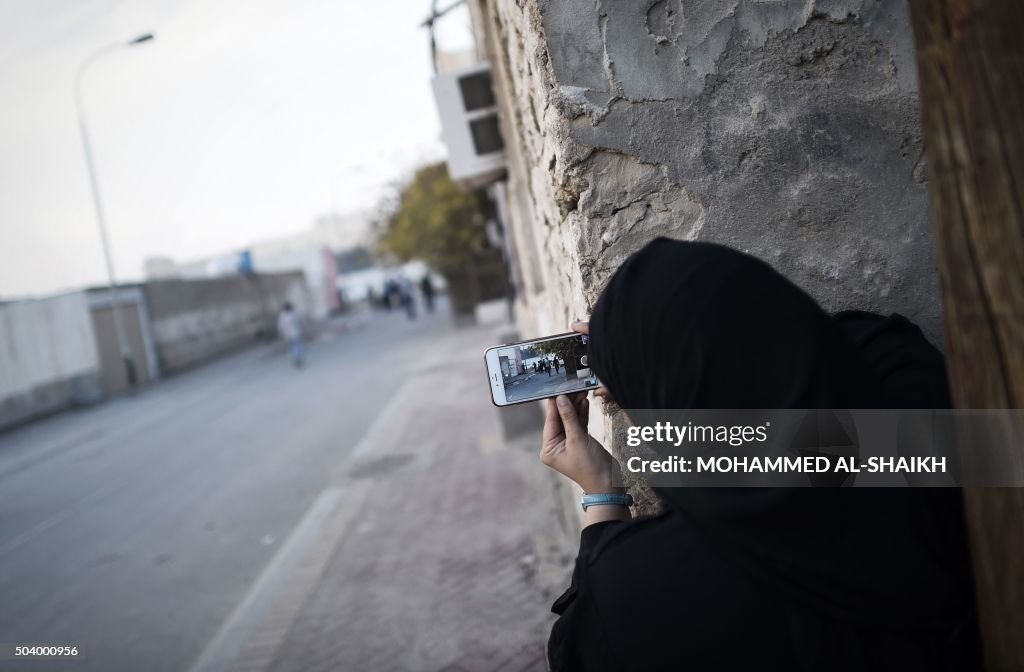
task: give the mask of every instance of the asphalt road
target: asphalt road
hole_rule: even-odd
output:
[[[409,322],[403,315],[379,315],[358,329],[309,345],[307,368],[293,371],[282,352],[261,346],[162,382],[131,397],[56,416],[0,436],[0,643],[78,646],[78,658],[40,663],[0,659],[0,669],[180,670],[189,668],[326,484],[331,466],[343,460],[393,393],[404,374],[431,365],[432,345],[451,331],[447,315]]]
[[[574,376],[567,376],[564,368],[558,373],[552,371],[550,377],[547,372],[529,373],[521,377],[515,385],[506,385],[506,397],[508,401],[517,401],[542,394],[547,395],[572,391],[577,391],[585,385],[585,380]]]

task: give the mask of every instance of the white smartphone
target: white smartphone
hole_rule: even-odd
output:
[[[587,346],[588,336],[574,332],[562,334],[493,347],[486,350],[484,356],[492,402],[497,406],[505,406],[597,388],[600,384],[588,366],[587,357]]]

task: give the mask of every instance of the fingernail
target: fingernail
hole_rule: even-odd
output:
[[[560,406],[566,407],[570,404],[569,400],[565,395],[561,395],[556,398],[556,403]]]

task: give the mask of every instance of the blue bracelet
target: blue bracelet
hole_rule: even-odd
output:
[[[583,493],[581,500],[581,506],[585,512],[590,506],[601,505],[611,505],[629,507],[633,505],[634,501],[631,495],[614,493],[590,494]]]

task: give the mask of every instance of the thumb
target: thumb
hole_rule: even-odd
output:
[[[583,431],[582,427],[579,421],[577,410],[566,395],[559,395],[556,399],[556,405],[564,427],[567,438],[577,438]]]

